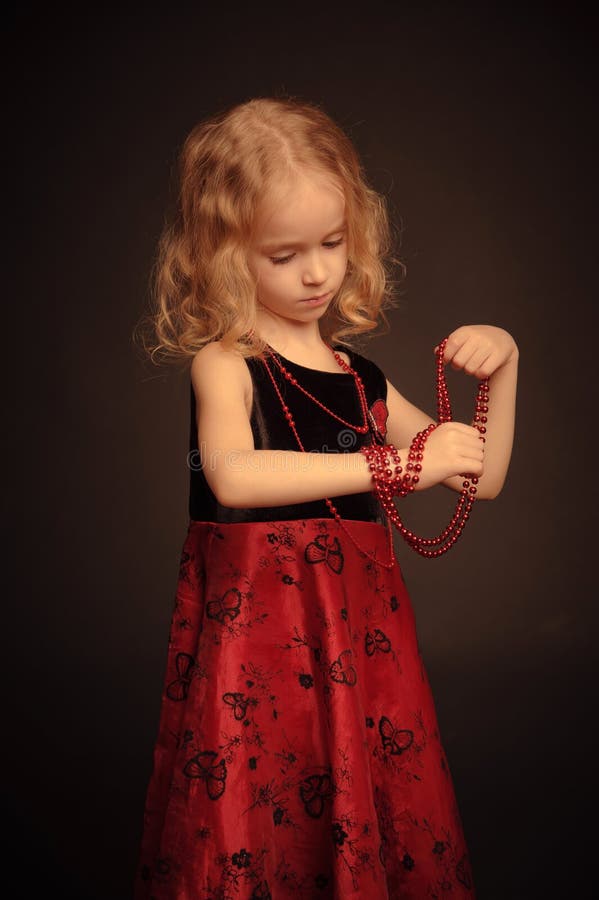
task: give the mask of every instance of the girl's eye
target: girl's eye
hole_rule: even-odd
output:
[[[293,258],[293,254],[283,257],[278,258],[270,257],[271,261],[276,265],[280,264],[284,264],[288,262]],[[322,245],[330,249],[334,248],[338,246],[343,243],[343,238],[336,241],[324,242]]]

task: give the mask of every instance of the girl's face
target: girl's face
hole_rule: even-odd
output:
[[[280,320],[280,324],[316,323],[324,314],[344,280],[348,260],[345,222],[344,218],[345,204],[343,195],[324,179],[302,177],[293,183],[283,202],[262,209],[258,218],[256,232],[248,254],[248,265],[257,281],[258,313],[261,305],[268,316]],[[311,304],[305,301],[325,295],[322,303]]]

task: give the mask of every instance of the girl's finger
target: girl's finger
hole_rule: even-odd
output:
[[[480,465],[481,460],[477,460],[473,459],[464,458],[458,463],[461,465],[463,473],[471,473],[476,466]]]
[[[484,363],[489,359],[492,354],[492,348],[478,348],[470,357],[464,367],[467,374],[476,375]]]
[[[499,356],[497,351],[490,353],[487,357],[477,368],[474,373],[475,376],[480,379],[488,377],[496,370],[499,364]]]
[[[454,355],[451,361],[451,364],[454,369],[463,369],[468,361],[478,349],[475,342],[473,340],[469,339]]]
[[[463,456],[472,456],[475,458],[482,458],[482,453],[484,452],[482,444],[477,439],[481,436],[478,434],[475,436],[469,436],[465,437],[463,443],[460,443],[460,450]]]
[[[446,344],[443,356],[443,361],[445,365],[452,360],[456,354],[469,338],[463,332],[460,336],[459,332],[454,332],[449,337]]]
[[[484,458],[484,454],[483,445],[481,444],[475,448],[465,447],[463,448],[460,454],[463,458],[468,459],[471,461],[481,462]]]
[[[478,436],[474,427],[466,423],[457,421],[451,422],[452,429],[463,433],[475,438]]]

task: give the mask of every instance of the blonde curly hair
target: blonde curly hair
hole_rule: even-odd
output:
[[[317,105],[291,97],[259,97],[234,106],[198,123],[187,136],[180,153],[178,201],[174,216],[164,226],[151,276],[151,312],[143,317],[134,330],[150,358],[187,363],[205,344],[219,339],[225,349],[234,349],[246,358],[261,354],[267,345],[255,334],[257,290],[246,259],[260,206],[297,176],[312,172],[326,177],[342,190],[346,203],[348,262],[345,280],[319,323],[321,335],[326,343],[354,346],[350,338],[375,330],[380,317],[388,325],[384,310],[395,302],[396,286],[391,269],[397,264],[404,275],[404,264],[392,254],[393,235],[385,198],[369,185],[352,142],[342,129]]]

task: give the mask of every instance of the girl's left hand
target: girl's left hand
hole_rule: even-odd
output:
[[[488,325],[466,325],[454,330],[448,337],[443,357],[444,364],[450,362],[453,369],[458,370],[463,369],[466,373],[474,376],[479,379],[488,377],[511,359],[517,357],[518,349],[513,337],[505,330],[499,327]],[[433,352],[437,353],[438,347],[435,347]]]

